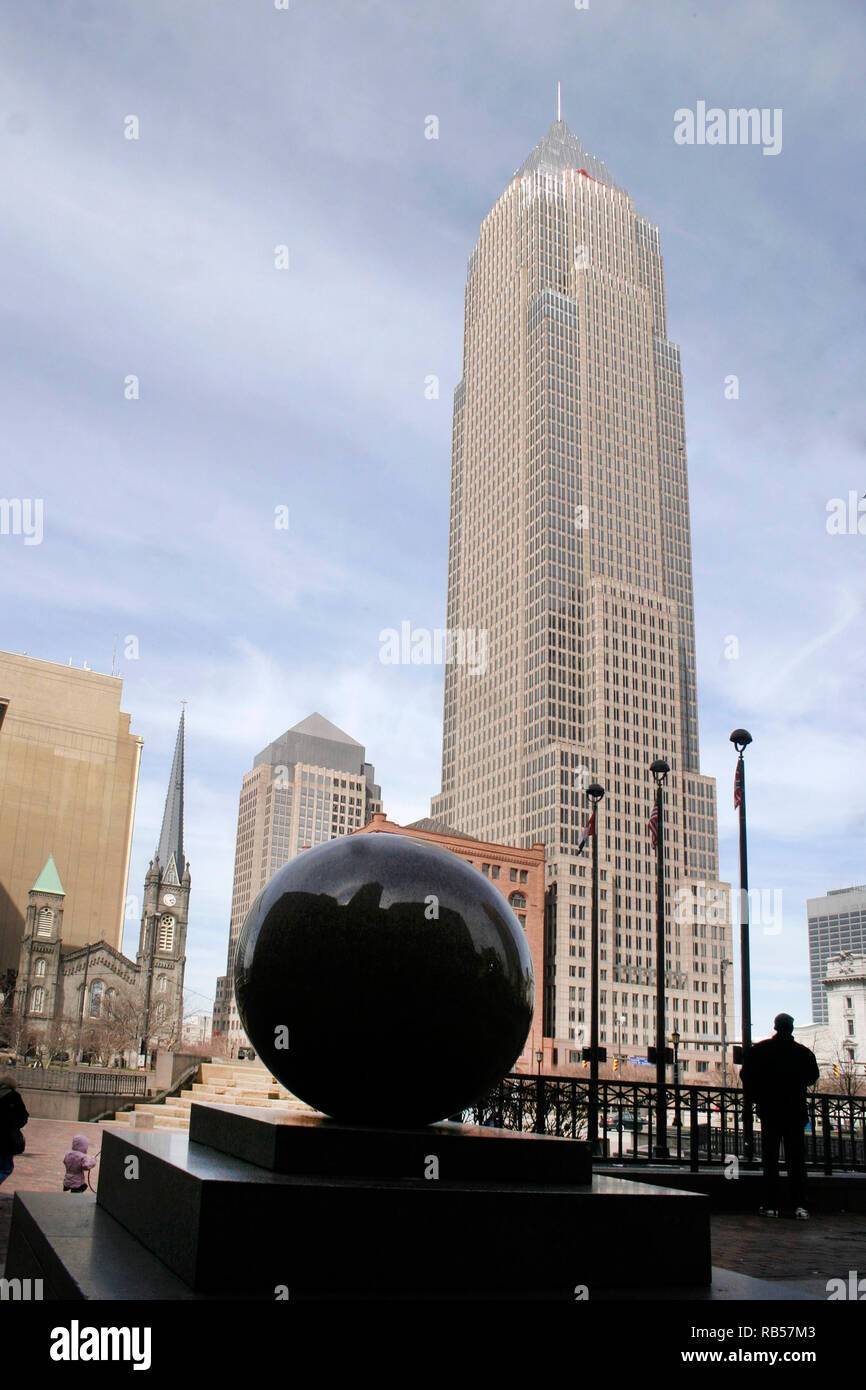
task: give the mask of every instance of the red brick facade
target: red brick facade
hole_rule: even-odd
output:
[[[527,850],[476,839],[465,835],[412,826],[402,826],[387,819],[384,813],[378,811],[367,824],[352,833],[394,833],[422,839],[448,849],[471,864],[491,880],[509,901],[525,928],[535,973],[536,1005],[532,1027],[522,1054],[515,1064],[515,1070],[529,1072],[538,1071],[537,1052],[543,1052],[542,1067],[545,1073],[552,1070],[553,1039],[542,1039],[542,1004],[544,936],[544,844],[539,842]]]

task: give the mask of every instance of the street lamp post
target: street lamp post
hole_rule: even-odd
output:
[[[593,782],[585,789],[592,804],[592,894],[591,951],[590,1054],[590,1074],[588,1116],[588,1137],[591,1155],[598,1155],[599,1020],[599,914],[598,859],[599,804],[605,793],[604,789],[598,782]]]
[[[734,802],[739,814],[740,919],[742,1047],[742,1057],[744,1061],[751,1046],[750,960],[746,803],[744,750],[753,741],[750,732],[738,727],[730,736],[738,755],[735,777]],[[753,1131],[751,1106],[745,1103],[743,1118],[743,1134],[744,1156],[749,1161],[752,1156],[752,1135]]]
[[[543,1051],[539,1048],[535,1054],[537,1066],[536,1101],[536,1133],[545,1133],[545,1084],[542,1074]]]
[[[679,1061],[678,1056],[681,1036],[676,1026],[671,1035],[671,1040],[674,1052],[674,1075],[675,1097],[675,1122],[677,1130],[677,1157],[680,1161],[682,1148],[681,1137],[680,1087]]]
[[[722,1040],[721,1044],[722,1058],[723,1087],[727,1085],[726,1068],[726,1052],[727,1044],[726,1021],[726,968],[733,965],[732,960],[724,959],[720,963],[721,1003],[721,1032]]]
[[[655,840],[657,855],[656,947],[656,1134],[655,1157],[668,1158],[667,1137],[665,991],[665,967],[666,963],[665,940],[663,804],[663,787],[670,769],[666,760],[657,759],[649,767],[655,782],[655,804],[653,816],[655,823]]]

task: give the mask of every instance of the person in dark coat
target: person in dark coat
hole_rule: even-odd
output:
[[[21,1137],[20,1132],[27,1123],[29,1114],[16,1085],[14,1076],[8,1073],[0,1076],[0,1185],[13,1172],[14,1166],[13,1156],[23,1150],[20,1145]]]
[[[759,1209],[762,1216],[777,1217],[780,1213],[779,1151],[783,1141],[789,1190],[795,1218],[807,1219],[806,1190],[805,1127],[809,1120],[806,1096],[807,1088],[819,1079],[819,1069],[814,1053],[793,1039],[794,1019],[784,1012],[774,1019],[775,1036],[756,1043],[746,1055],[740,1073],[746,1100],[754,1103],[761,1122],[764,1187],[764,1205]]]

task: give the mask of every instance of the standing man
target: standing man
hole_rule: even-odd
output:
[[[785,1162],[792,1206],[796,1219],[807,1219],[806,1194],[805,1126],[809,1119],[806,1098],[807,1088],[819,1079],[819,1069],[814,1053],[793,1039],[794,1019],[782,1012],[774,1020],[775,1036],[759,1042],[750,1049],[741,1068],[741,1078],[747,1104],[754,1102],[761,1123],[764,1184],[764,1205],[759,1208],[761,1216],[778,1217],[780,1213],[779,1196],[779,1145],[784,1141]]]

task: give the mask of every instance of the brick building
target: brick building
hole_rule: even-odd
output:
[[[383,812],[376,812],[367,824],[351,833],[391,833],[421,839],[451,851],[475,867],[498,887],[514,911],[525,931],[534,967],[536,984],[536,1007],[532,1027],[522,1054],[515,1066],[515,1070],[534,1071],[538,1069],[537,1052],[543,1052],[542,1066],[546,1073],[554,1069],[553,1042],[542,1035],[542,995],[544,974],[544,846],[539,843],[525,849],[474,838],[433,819],[425,818],[404,827],[388,819]]]

